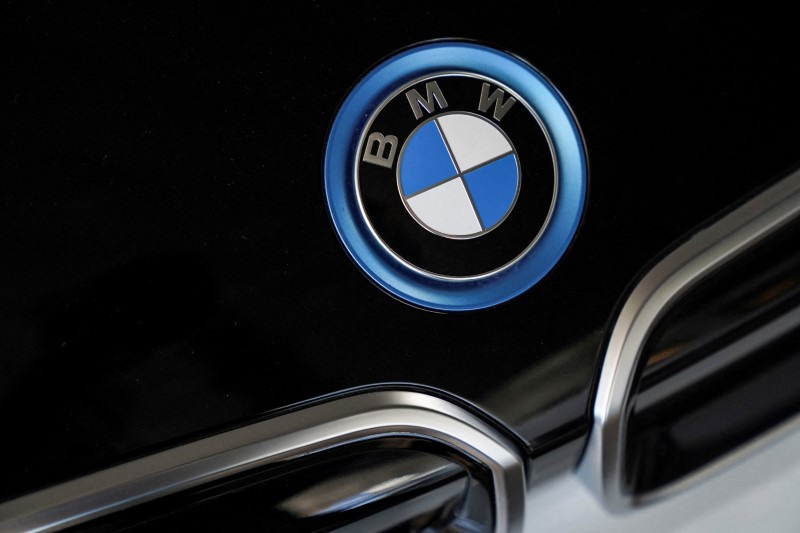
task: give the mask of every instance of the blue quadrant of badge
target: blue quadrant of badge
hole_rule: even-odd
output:
[[[407,142],[400,162],[399,173],[403,195],[408,196],[455,176],[457,172],[446,146],[437,126],[433,120],[418,129]]]
[[[502,158],[480,167],[473,171],[465,173],[463,177],[484,229],[488,229],[495,225],[504,217],[511,207],[516,196],[518,184],[518,168],[515,154],[509,154]]]

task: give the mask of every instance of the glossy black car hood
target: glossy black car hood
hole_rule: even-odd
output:
[[[800,159],[797,45],[778,15],[713,10],[609,12],[608,8],[552,5],[487,7],[485,12],[435,5],[350,7],[310,3],[300,6],[260,4],[247,10],[163,7],[148,11],[111,7],[76,10],[20,7],[13,16],[14,49],[7,50],[6,135],[0,195],[0,265],[0,409],[5,422],[3,499],[183,439],[331,392],[389,382],[404,382],[440,389],[481,407],[519,434],[534,456],[587,432],[591,390],[609,320],[626,287],[659,252],[727,205],[762,185]],[[583,129],[590,161],[590,192],[580,231],[562,261],[535,287],[506,304],[473,313],[440,314],[414,308],[385,294],[362,275],[339,244],[327,213],[320,170],[328,128],[342,99],[362,74],[387,54],[421,41],[454,36],[486,43],[524,57],[551,79],[567,99]]]

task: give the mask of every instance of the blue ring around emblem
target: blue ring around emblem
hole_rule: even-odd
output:
[[[374,282],[391,294],[414,305],[442,311],[468,311],[489,307],[511,299],[533,286],[553,268],[567,249],[578,228],[587,193],[587,159],[580,129],[566,101],[544,76],[528,63],[510,54],[469,42],[439,41],[413,47],[389,58],[371,70],[352,90],[341,106],[329,132],[324,164],[324,181],[327,203],[334,226],[344,246],[355,261]],[[514,91],[536,111],[549,135],[554,148],[558,179],[553,210],[547,224],[536,243],[510,267],[487,276],[465,278],[443,278],[414,269],[389,252],[371,231],[361,213],[356,192],[355,175],[358,144],[369,119],[380,105],[404,84],[427,75],[452,71],[471,72],[492,78]]]

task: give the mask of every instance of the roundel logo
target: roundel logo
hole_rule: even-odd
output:
[[[567,250],[582,216],[587,186],[587,161],[579,127],[561,94],[535,68],[516,56],[474,43],[440,41],[408,49],[380,63],[355,86],[340,108],[329,135],[324,165],[326,194],[332,220],[345,249],[370,278],[389,293],[412,304],[442,311],[474,310],[495,305],[519,295],[543,278]]]
[[[424,122],[408,137],[400,154],[397,166],[398,188],[402,199],[412,216],[424,227],[436,234],[450,238],[470,238],[484,234],[497,226],[510,212],[517,198],[520,182],[518,157],[508,137],[490,121],[472,114],[456,112],[430,118]]]

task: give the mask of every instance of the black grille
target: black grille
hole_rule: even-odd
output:
[[[662,318],[647,341],[635,376],[626,436],[625,457],[626,483],[632,493],[648,492],[684,477],[791,417],[800,410],[800,244],[800,222],[796,220],[763,242],[713,274],[682,296]]]

